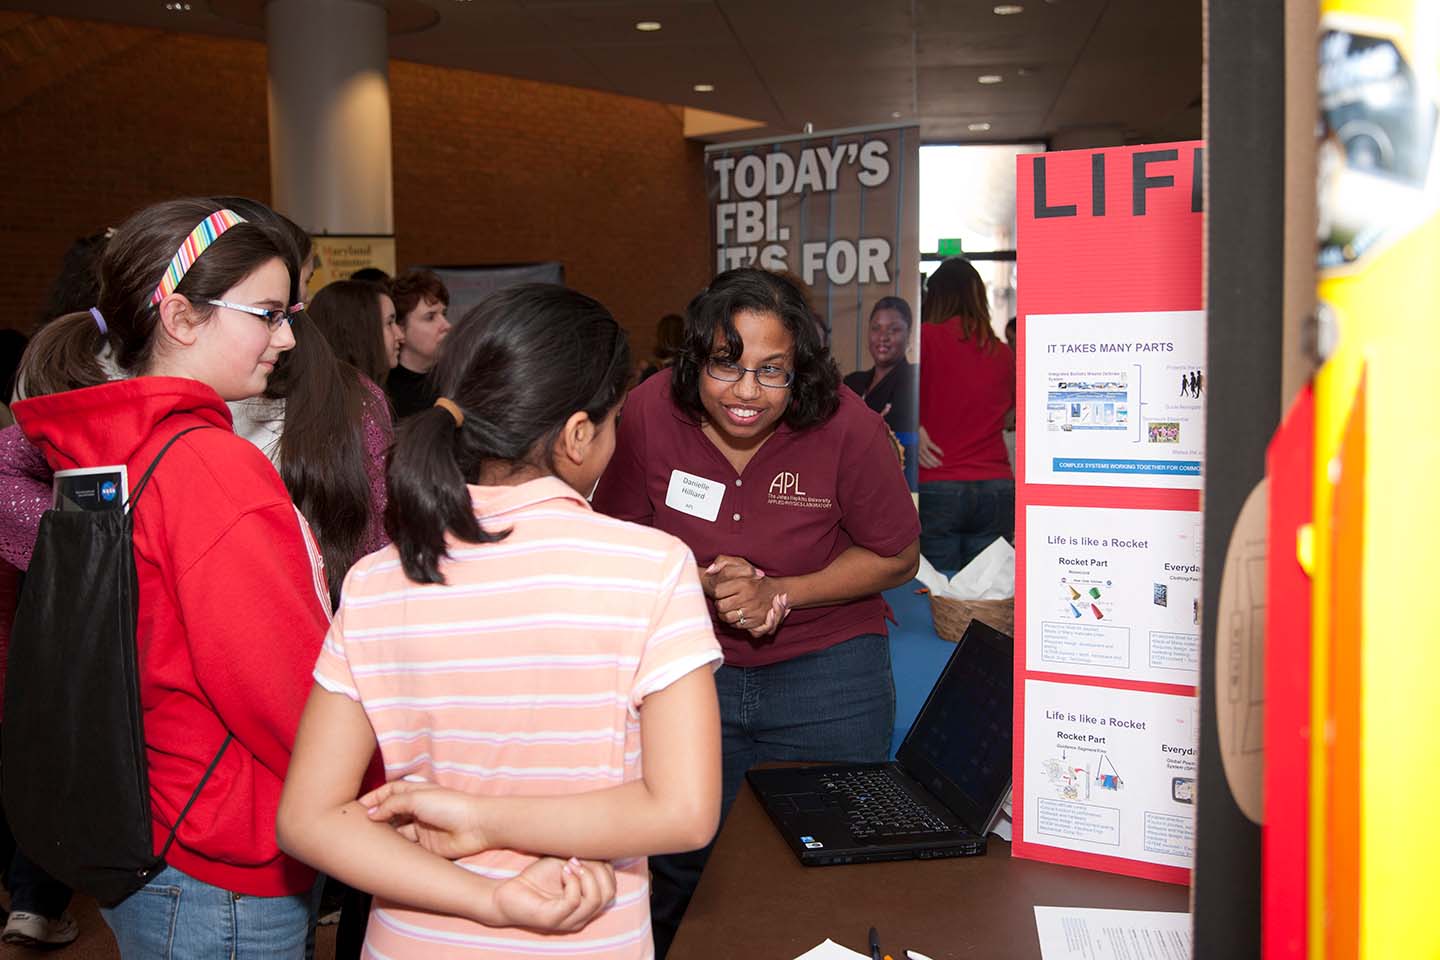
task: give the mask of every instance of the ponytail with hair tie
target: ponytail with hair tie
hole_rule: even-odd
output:
[[[431,407],[401,421],[387,471],[386,531],[397,550],[406,576],[415,583],[445,583],[439,564],[454,541],[477,544],[504,540],[510,530],[487,531],[475,513],[467,483],[477,483],[486,464],[516,476],[555,475],[555,443],[568,419],[579,411],[598,424],[618,406],[630,377],[630,354],[625,332],[601,304],[575,291],[548,284],[521,284],[491,294],[454,325],[428,377],[438,396]]]
[[[440,397],[435,400],[433,406],[444,409],[448,412],[454,420],[456,429],[460,429],[463,425],[465,420],[465,414],[455,402],[445,397]]]

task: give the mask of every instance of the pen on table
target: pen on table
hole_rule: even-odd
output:
[[[872,926],[869,930],[869,943],[871,960],[882,960],[882,957],[879,945],[877,929]]]

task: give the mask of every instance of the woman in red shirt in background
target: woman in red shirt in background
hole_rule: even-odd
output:
[[[984,282],[970,262],[959,257],[945,260],[928,281],[922,306],[920,410],[919,499],[921,552],[938,570],[958,571],[999,536],[1013,541],[1015,484],[1002,433],[1008,415],[1015,405],[1016,374],[1014,353],[992,330]]]

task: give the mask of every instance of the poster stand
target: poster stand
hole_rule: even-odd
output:
[[[1193,859],[1197,758],[1202,542],[1200,503],[1205,448],[1206,336],[1201,266],[1203,145],[1184,143],[1020,156],[1017,165],[1019,293],[1016,659],[1014,852],[1017,856],[1187,884]]]

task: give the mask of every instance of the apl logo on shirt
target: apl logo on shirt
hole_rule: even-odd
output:
[[[801,486],[801,478],[797,472],[781,471],[775,475],[768,489],[768,502],[773,505],[829,510],[832,506],[832,500],[827,497],[810,496]]]

